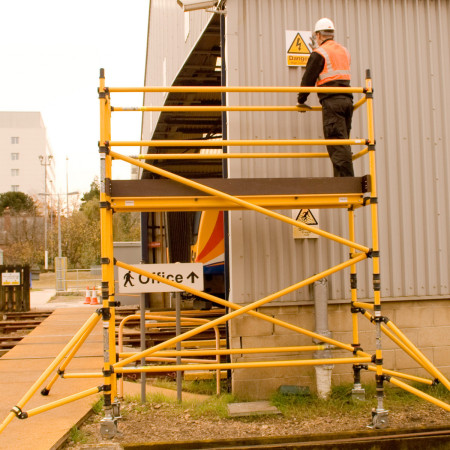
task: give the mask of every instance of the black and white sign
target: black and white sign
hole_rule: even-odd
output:
[[[132,265],[135,267],[167,279],[201,291],[204,287],[203,282],[203,265],[200,263],[176,263],[172,264],[140,264]],[[170,285],[153,279],[149,277],[118,267],[118,277],[119,293],[139,293],[162,292],[181,292],[181,290]]]
[[[295,220],[308,225],[313,228],[319,228],[319,209],[297,209],[292,211],[292,216]],[[300,227],[293,227],[293,235],[294,239],[312,239],[317,238],[320,236],[311,232]]]

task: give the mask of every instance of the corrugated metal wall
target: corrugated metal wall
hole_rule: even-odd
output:
[[[375,92],[375,127],[377,151],[382,297],[433,297],[449,295],[450,191],[450,160],[448,149],[450,106],[450,92],[443,81],[450,72],[450,53],[448,49],[450,14],[449,1],[413,0],[227,0],[227,84],[231,86],[248,85],[299,85],[303,68],[287,68],[285,61],[285,29],[309,30],[320,17],[327,16],[335,21],[336,40],[348,47],[352,55],[352,85],[362,87],[366,68],[371,68]],[[346,259],[349,249],[320,239],[293,242],[291,226],[248,212],[232,212],[230,216],[231,281],[232,299],[237,302],[253,301]],[[320,113],[229,113],[229,139],[276,138],[323,138]],[[332,176],[331,163],[327,160],[276,162],[272,160],[245,161],[233,160],[229,167],[230,177]],[[227,104],[296,104],[296,96],[292,94],[229,94]],[[327,231],[347,236],[347,212],[323,209],[320,214],[320,226]],[[330,297],[334,299],[350,298],[348,271],[329,277]],[[357,211],[357,241],[371,246],[368,207]],[[372,297],[370,263],[358,266],[359,298]],[[365,110],[361,108],[354,117],[352,137],[367,137]],[[368,159],[354,164],[357,175],[368,173]],[[292,301],[310,298],[306,289],[281,300]],[[229,151],[246,151],[252,149],[232,147]],[[324,148],[310,147],[309,151],[324,151]],[[317,104],[315,95],[308,103]]]
[[[151,0],[150,5],[149,30],[149,37],[147,51],[147,59],[145,81],[145,85],[152,86],[170,86],[207,25],[212,17],[211,13],[200,11],[184,12],[177,4],[176,0]],[[160,113],[152,113],[146,112],[143,117],[143,128],[142,133],[143,139],[150,139],[155,128]],[[146,93],[144,99],[144,105],[163,105],[168,93]]]

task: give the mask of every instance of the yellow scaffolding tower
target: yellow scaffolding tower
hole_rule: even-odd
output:
[[[450,391],[450,382],[381,311],[377,197],[372,79],[367,71],[365,87],[340,88],[298,87],[234,87],[182,86],[170,87],[106,88],[103,68],[100,73],[99,95],[100,105],[101,229],[102,305],[86,322],[8,415],[0,426],[0,432],[16,417],[22,419],[103,391],[105,415],[100,425],[103,436],[114,436],[120,414],[117,381],[118,375],[127,373],[160,372],[166,367],[168,371],[239,369],[262,367],[353,364],[355,387],[360,386],[360,371],[367,370],[375,372],[377,389],[377,407],[372,413],[372,428],[386,427],[387,413],[383,406],[384,382],[390,382],[450,412],[450,405],[403,382],[398,378],[430,385],[440,382]],[[200,211],[209,209],[223,210],[242,209],[253,210],[349,247],[349,259],[281,290],[244,306],[239,305],[181,284],[115,259],[113,251],[113,213],[128,211]],[[302,111],[301,107],[281,106],[148,106],[132,108],[111,107],[110,94],[122,92],[283,92],[287,93],[310,92],[343,92],[361,94],[361,99],[355,103],[354,109],[366,104],[368,136],[364,139],[327,140],[221,140],[111,141],[111,116],[113,111],[179,111],[188,112],[211,111]],[[172,147],[220,146],[275,146],[350,145],[364,147],[352,157],[357,159],[369,154],[369,175],[364,177],[319,179],[319,184],[308,178],[308,190],[301,179],[287,179],[268,186],[268,193],[231,195],[239,185],[239,180],[231,179],[202,182],[184,178],[142,160],[240,158],[329,158],[327,153],[298,153],[180,154],[150,154],[129,157],[112,150],[113,147],[129,146]],[[197,327],[140,352],[117,354],[116,347],[114,265],[187,292],[228,308],[228,313],[211,321],[197,321]],[[172,350],[175,345],[243,314],[246,314],[310,337],[324,344],[300,347],[238,349],[240,353],[262,353],[310,351],[329,349],[345,349],[353,355],[345,358],[297,359],[232,363],[220,363],[220,355],[233,355],[233,349]],[[352,343],[344,343],[256,311],[261,306],[346,268],[350,268],[352,331]],[[349,220],[349,239],[310,226],[270,209],[314,208],[347,208]],[[67,373],[66,368],[100,318],[103,322],[104,365],[97,373]],[[23,407],[51,375],[41,394],[48,395],[59,374],[60,378],[102,378],[104,384],[25,412]],[[433,378],[428,379],[386,369],[383,365],[381,334],[386,335],[427,371]],[[173,181],[169,195],[154,189],[161,180],[134,180],[127,188],[112,179],[112,160],[121,160]],[[358,302],[356,264],[369,258],[373,260],[373,303]],[[372,241],[370,246],[356,243],[354,209],[370,205]],[[375,355],[369,355],[359,345],[358,312],[375,324]],[[216,357],[216,362],[200,363],[197,358],[207,355]],[[144,365],[130,367],[130,363],[148,360]],[[246,187],[251,186],[252,179],[245,179]],[[170,361],[170,365],[162,366],[161,361]],[[313,107],[311,111],[319,111],[321,107]],[[173,364],[173,357],[180,363]],[[160,361],[157,366],[151,361]]]

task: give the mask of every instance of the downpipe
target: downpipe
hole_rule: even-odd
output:
[[[327,278],[322,279],[313,283],[311,289],[312,296],[314,300],[315,318],[315,331],[316,333],[326,337],[331,337],[331,333],[328,328],[328,297]],[[331,392],[331,378],[334,365],[330,364],[331,365],[325,365],[315,366],[316,382],[316,388],[318,397],[324,399],[328,398]],[[332,357],[331,352],[329,349],[314,351],[314,359],[327,359]],[[314,343],[319,344],[324,344],[321,341],[314,339]]]

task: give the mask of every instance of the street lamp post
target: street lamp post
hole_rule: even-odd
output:
[[[47,239],[47,182],[47,166],[49,166],[53,157],[52,155],[39,155],[40,164],[44,167],[44,266],[45,270],[48,270],[48,260]]]
[[[67,216],[69,216],[69,196],[68,179],[68,158],[66,155],[66,202],[67,212]]]

